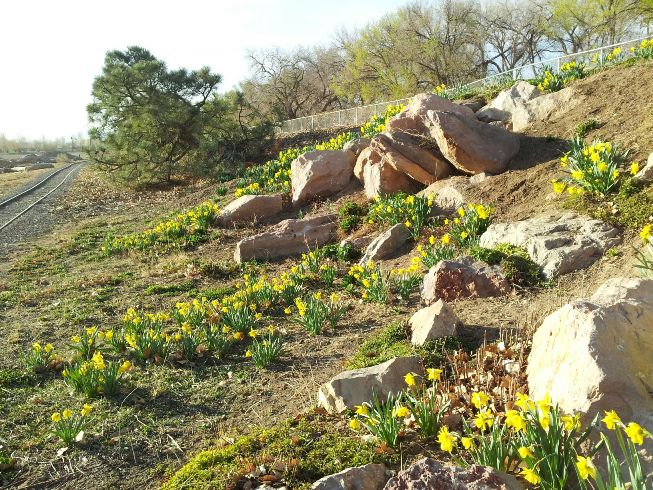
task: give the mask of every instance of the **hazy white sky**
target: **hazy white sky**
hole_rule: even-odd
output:
[[[105,0],[1,0],[0,6],[0,132],[10,137],[24,136],[30,139],[69,137],[87,131],[86,106],[90,101],[92,80],[100,73],[106,51],[137,45],[145,47],[171,67],[197,68],[206,65],[224,76],[221,89],[230,88],[246,75],[248,67],[245,58],[245,50],[278,46],[282,47],[328,42],[338,27],[359,27],[404,4],[404,0]]]

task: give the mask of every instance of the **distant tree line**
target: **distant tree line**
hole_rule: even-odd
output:
[[[88,138],[81,133],[74,137],[68,138],[63,137],[52,139],[40,138],[42,139],[28,139],[24,137],[10,138],[0,132],[0,153],[5,154],[24,153],[46,151],[79,151],[87,147],[89,143]]]
[[[245,99],[265,116],[277,121],[358,105],[407,97],[443,83],[449,86],[473,80],[562,53],[571,53],[649,33],[653,17],[653,0],[491,0],[482,3],[477,0],[432,0],[408,4],[357,31],[336,33],[334,42],[327,46],[304,46],[285,51],[274,49],[252,52],[248,55],[251,66],[251,76],[240,85]]]

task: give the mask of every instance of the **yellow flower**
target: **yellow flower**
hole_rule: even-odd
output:
[[[50,353],[53,349],[53,345],[50,343],[49,343],[45,345],[44,350],[46,353]]]
[[[584,174],[582,170],[576,169],[571,172],[572,178],[576,180],[580,180],[583,178]]]
[[[635,175],[639,172],[640,168],[638,163],[637,162],[633,162],[630,167],[630,171],[631,175]]]
[[[96,370],[104,370],[106,366],[104,360],[103,356],[100,351],[96,351],[92,357],[91,362],[92,360],[93,366]]]
[[[524,468],[523,468],[520,473],[527,482],[533,485],[537,485],[540,481],[541,480],[539,476],[534,469]]]
[[[76,335],[71,337],[71,341],[74,343],[79,343],[81,339],[80,340],[80,336]]]
[[[526,430],[526,424],[524,419],[522,415],[518,411],[514,410],[509,410],[506,414],[506,425],[513,428],[517,431]]]
[[[410,372],[405,375],[404,378],[405,381],[408,386],[411,387],[415,385],[415,373]]]
[[[473,392],[471,398],[471,403],[478,409],[480,409],[484,407],[488,404],[489,400],[489,399],[488,395],[483,392]]]
[[[464,239],[466,239],[468,237],[468,233],[465,231],[464,230],[461,234],[461,238]]]
[[[428,380],[439,381],[441,380],[442,369],[431,368],[427,368],[428,378]]]
[[[122,374],[126,372],[131,369],[132,365],[130,361],[129,360],[125,360],[121,365],[118,370],[118,374]]]
[[[530,448],[521,446],[518,450],[519,455],[521,459],[525,459],[529,457],[531,458],[533,457],[533,453],[531,452]]]
[[[463,447],[468,450],[469,449],[472,447],[473,443],[473,439],[470,437],[462,437],[461,440]]]
[[[558,194],[560,194],[564,192],[566,185],[562,182],[560,182],[556,180],[552,180],[553,191]]]
[[[460,207],[457,211],[460,217],[464,217],[466,213],[463,207]]]
[[[640,232],[640,237],[646,242],[648,242],[652,235],[652,231],[653,225],[649,224],[648,224],[644,226]]]
[[[106,340],[111,340],[113,338],[114,334],[113,330],[108,330],[105,332],[105,336]]]
[[[478,414],[474,420],[475,426],[482,431],[486,428],[490,428],[494,419],[494,415],[490,412],[486,410],[481,410]]]
[[[609,411],[605,411],[605,416],[602,420],[606,426],[610,430],[615,430],[617,425],[622,425],[620,418],[614,410]]]
[[[587,457],[577,456],[577,461],[576,465],[580,476],[583,480],[587,480],[588,476],[595,480],[596,476],[596,468],[591,459]]]
[[[349,423],[349,427],[354,430],[358,430],[361,428],[361,424],[359,420],[357,419],[352,419]]]
[[[430,235],[428,241],[429,239],[429,244],[434,245],[436,241],[435,237],[432,235]]]
[[[248,357],[252,357],[252,352],[248,349],[245,354],[245,357],[250,358]]]
[[[395,411],[395,417],[399,418],[403,418],[408,416],[409,414],[410,416],[410,411],[407,407],[403,406],[399,406]]]
[[[81,413],[82,416],[88,416],[91,412],[93,408],[92,405],[88,404],[85,403],[80,413]]]
[[[443,426],[440,430],[438,434],[438,441],[440,445],[441,450],[447,452],[451,453],[456,445],[456,437],[455,433],[450,433],[447,426]]]
[[[366,416],[369,414],[369,409],[367,405],[366,404],[356,405],[356,409],[355,413],[359,415]]]
[[[612,174],[612,176],[615,180],[616,179],[620,176],[620,172],[618,170],[614,170]]]
[[[643,443],[644,437],[647,433],[640,425],[634,422],[630,422],[625,429],[626,434],[634,444],[640,445]]]
[[[516,397],[515,405],[519,408],[524,411],[533,410],[535,405],[526,394],[518,393],[517,392]]]
[[[598,171],[603,173],[603,172],[607,171],[608,167],[607,163],[603,161],[600,161],[597,166],[597,169]]]
[[[65,409],[62,413],[63,419],[66,420],[72,417],[72,411],[69,409]]]
[[[33,343],[33,351],[38,353],[39,352],[40,352],[42,348],[40,344],[38,342],[34,342],[36,343]]]
[[[407,228],[409,228],[413,225],[412,224],[410,220],[406,220],[404,224]]]
[[[450,239],[451,239],[449,234],[446,234],[442,236],[441,240],[442,244],[446,245],[450,243]]]
[[[568,155],[566,155],[562,157],[560,161],[562,167],[565,168],[568,166]]]
[[[564,427],[567,432],[570,432],[580,427],[580,414],[576,414],[575,416],[568,415],[560,417],[563,423],[564,423]]]
[[[51,420],[56,423],[60,421],[61,421],[61,414],[58,412],[56,412],[51,415]]]

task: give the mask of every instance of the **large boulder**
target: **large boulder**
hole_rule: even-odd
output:
[[[364,181],[364,171],[365,167],[369,164],[376,164],[381,163],[382,157],[379,153],[368,146],[362,150],[357,159],[354,168],[354,175],[362,184]]]
[[[358,158],[361,152],[370,145],[371,139],[369,138],[362,137],[360,138],[355,138],[347,142],[343,147],[343,151],[348,151],[354,154],[355,158]]]
[[[386,131],[390,132],[395,131],[400,131],[427,136],[429,135],[427,112],[432,110],[453,112],[465,118],[476,119],[474,112],[468,107],[456,104],[446,99],[433,94],[425,94],[415,95],[406,106],[405,109],[391,119],[386,124]]]
[[[421,309],[411,316],[409,321],[411,329],[411,341],[413,345],[419,346],[423,345],[426,341],[454,335],[457,326],[460,322],[453,310],[447,303],[441,299],[431,305]]]
[[[491,248],[502,242],[525,248],[533,261],[542,267],[544,276],[548,279],[579,269],[588,267],[602,256],[605,251],[619,244],[621,240],[619,230],[601,221],[569,213],[559,216],[542,216],[512,223],[497,223],[490,225],[479,241],[482,247]]]
[[[495,99],[476,113],[478,119],[486,122],[497,121],[507,122],[512,119],[512,115],[516,108],[533,99],[543,94],[538,88],[525,81],[518,81],[510,88],[500,92]]]
[[[475,118],[463,117],[454,112],[429,111],[428,116],[431,123],[430,129],[432,137],[436,140],[442,153],[455,167],[464,172],[473,174],[485,172],[496,174],[501,173],[506,170],[509,163],[519,152],[520,144],[519,137],[509,131],[480,122]]]
[[[437,148],[430,151],[419,146],[420,141],[406,133],[394,132],[389,134],[381,133],[373,138],[370,146],[398,171],[406,174],[412,179],[425,185],[430,185],[435,181],[449,176],[452,170],[451,165],[446,161]]]
[[[559,91],[537,97],[525,103],[517,104],[512,113],[512,121],[513,131],[519,132],[525,129],[534,122],[545,120],[554,114],[563,112],[568,110],[580,103],[580,99],[573,93],[572,86]]]
[[[613,278],[604,283],[591,298],[567,304],[547,317],[534,335],[527,370],[529,392],[536,399],[541,399],[548,393],[553,401],[568,413],[581,412],[586,422],[591,421],[598,412],[601,418],[606,410],[615,410],[624,422],[634,421],[653,431],[653,364],[650,359],[653,348],[653,280],[638,278]],[[645,445],[650,455],[653,448],[653,440],[647,438]]]
[[[426,457],[418,461],[389,480],[383,490],[523,490],[525,486],[518,482],[515,477],[500,472],[492,468],[475,465],[464,468],[456,466],[446,466],[434,459]]]
[[[331,413],[339,413],[371,400],[374,394],[380,399],[385,399],[389,393],[398,393],[407,387],[403,376],[411,372],[417,374],[424,373],[419,357],[398,357],[374,366],[342,372],[320,387],[318,393],[318,404]]]
[[[360,260],[360,264],[366,264],[370,261],[377,261],[389,257],[407,242],[410,237],[409,231],[403,223],[398,223],[379,235],[368,245],[364,254]]]
[[[497,266],[490,266],[481,262],[474,262],[469,256],[454,260],[444,260],[432,267],[424,277],[422,289],[422,298],[426,304],[431,304],[440,299],[447,301],[469,298],[480,298],[498,296],[506,294],[510,291],[510,285]]]
[[[360,467],[348,468],[338,473],[321,478],[311,486],[311,490],[382,490],[387,481],[385,465],[371,463]]]
[[[219,224],[226,226],[238,223],[247,223],[259,220],[264,220],[272,217],[280,213],[283,207],[283,198],[281,194],[274,194],[270,195],[244,195],[228,204],[221,212],[218,218]]]
[[[328,214],[300,220],[296,219],[285,220],[272,227],[267,231],[244,239],[237,243],[233,259],[238,263],[254,259],[271,260],[300,254],[335,240],[337,233],[337,214]]]
[[[363,168],[363,180],[365,193],[368,198],[373,198],[382,194],[390,194],[402,191],[408,193],[414,193],[418,191],[420,187],[419,183],[413,180],[405,174],[395,169],[385,158],[381,158],[379,162],[375,162],[371,156]]]
[[[292,162],[291,169],[292,203],[296,205],[318,197],[324,197],[332,195],[342,190],[351,180],[356,159],[352,152],[336,150],[321,150],[304,153]]]

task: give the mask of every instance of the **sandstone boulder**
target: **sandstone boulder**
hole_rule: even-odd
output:
[[[421,309],[411,316],[409,323],[410,323],[412,333],[411,338],[412,345],[421,346],[428,340],[454,335],[456,327],[460,322],[453,310],[447,303],[441,299],[431,305]]]
[[[352,152],[336,150],[321,150],[304,153],[292,162],[291,169],[292,203],[296,205],[318,197],[324,197],[332,195],[342,190],[351,180],[356,159]]]
[[[455,101],[455,103],[461,106],[467,107],[475,113],[481,109],[486,105],[486,99],[482,96],[475,96],[469,99]]]
[[[402,191],[408,193],[414,193],[419,190],[420,184],[409,177],[405,174],[396,170],[384,157],[377,164],[370,158],[365,165],[363,171],[363,180],[366,197],[373,198],[381,194],[389,194]]]
[[[318,393],[318,404],[331,413],[339,413],[371,400],[374,393],[380,399],[386,398],[389,393],[397,393],[406,388],[404,377],[409,372],[419,374],[424,372],[418,357],[399,357],[371,367],[342,372],[320,387]]]
[[[369,164],[377,164],[381,162],[382,156],[377,152],[368,146],[367,148],[363,149],[357,158],[354,168],[354,175],[362,184],[364,181],[364,171],[365,167]]]
[[[434,214],[450,214],[454,212],[459,208],[469,201],[471,195],[470,190],[471,190],[470,179],[462,176],[454,176],[442,181],[438,181],[419,192],[418,195],[423,196],[432,196],[434,203],[432,210]]]
[[[249,260],[257,259],[264,260],[271,260],[300,254],[335,240],[337,231],[337,214],[328,214],[300,220],[296,219],[285,220],[272,227],[267,231],[244,239],[237,243],[233,259],[238,263]]]
[[[418,94],[412,98],[403,111],[392,118],[386,125],[386,131],[390,132],[395,131],[400,131],[427,136],[429,135],[427,112],[432,110],[453,112],[465,118],[476,119],[474,112],[468,107],[456,104],[446,99],[433,94]]]
[[[585,422],[591,421],[598,412],[602,418],[605,410],[615,410],[624,422],[634,421],[653,431],[653,364],[650,359],[653,348],[653,280],[638,278],[613,278],[604,283],[591,298],[567,304],[547,317],[534,335],[527,370],[529,391],[532,397],[539,400],[549,393],[551,400],[568,413],[582,412]],[[653,448],[653,441],[647,438],[644,447],[650,455]]]
[[[408,468],[399,472],[397,476],[390,479],[383,490],[523,490],[525,486],[518,482],[515,477],[502,473],[492,468],[475,465],[464,468],[456,466],[446,466],[432,458],[425,458],[418,461]]]
[[[490,266],[480,262],[474,262],[469,256],[454,260],[443,260],[431,268],[425,276],[422,288],[422,299],[429,305],[440,299],[451,301],[459,299],[491,297],[506,294],[511,290],[509,284],[501,272],[499,266]]]
[[[348,468],[338,473],[324,477],[313,484],[311,490],[382,490],[387,481],[385,466],[382,464],[375,464],[371,463],[360,467]]]
[[[482,172],[484,173],[477,174],[470,177],[469,182],[472,186],[476,186],[486,181],[491,178],[493,174],[486,172]]]
[[[580,98],[574,95],[572,87],[568,87],[557,92],[543,95],[521,104],[517,104],[512,113],[512,123],[514,131],[518,132],[522,131],[531,124],[536,121],[543,121],[550,117],[551,115],[564,112],[580,103]]]
[[[507,243],[526,249],[533,261],[541,266],[545,277],[550,278],[589,266],[601,257],[606,250],[619,244],[621,240],[618,229],[601,221],[568,213],[561,216],[543,216],[512,223],[496,223],[491,225],[481,237],[479,242],[482,247],[491,248],[501,243]]]
[[[636,174],[634,178],[642,182],[647,183],[653,181],[653,153],[651,153],[648,158],[647,164]]]
[[[272,217],[280,213],[283,207],[283,199],[281,194],[275,194],[271,195],[244,195],[228,204],[221,212],[217,222],[224,226],[228,226],[237,223],[247,223],[259,220],[264,220]]]
[[[478,119],[486,122],[497,121],[507,122],[512,119],[512,115],[516,108],[533,99],[543,94],[538,88],[525,81],[518,81],[510,88],[499,93],[495,99],[476,113]]]
[[[419,141],[406,133],[394,132],[389,134],[381,133],[372,138],[371,147],[380,155],[396,170],[405,174],[415,181],[428,185],[439,179],[449,176],[452,170],[451,165],[446,161],[437,148],[430,151],[419,146]]]
[[[370,261],[377,261],[389,257],[407,242],[410,237],[409,231],[403,223],[398,223],[375,238],[368,246],[363,256],[360,260],[361,265],[366,264]]]
[[[506,170],[509,163],[519,152],[520,144],[519,137],[511,132],[480,122],[475,119],[464,117],[452,112],[429,111],[428,116],[431,123],[430,130],[444,156],[457,168],[464,172],[473,174],[488,172],[495,174],[501,173]]]
[[[343,151],[348,151],[354,154],[357,159],[361,152],[370,145],[371,139],[362,137],[363,138],[356,138],[349,141],[343,146]]]
[[[362,250],[367,248],[372,241],[376,238],[374,234],[371,234],[358,237],[348,237],[342,240],[340,244],[342,247],[346,246],[350,246],[357,250]]]

